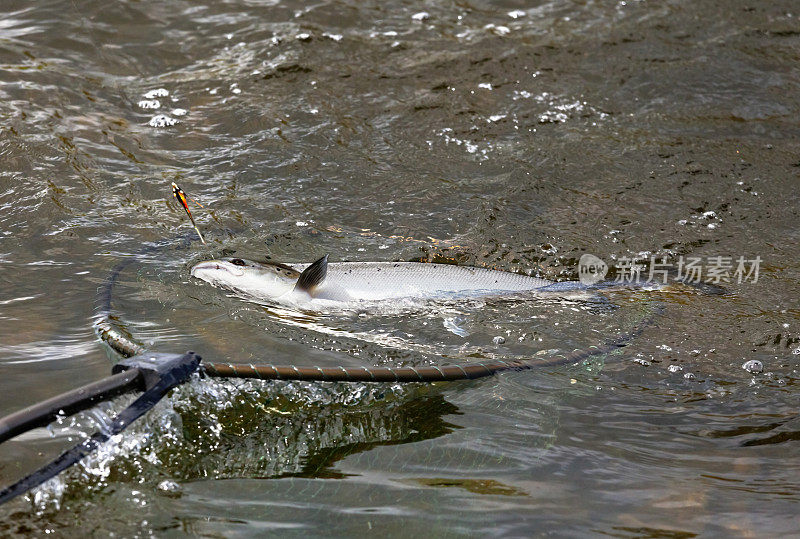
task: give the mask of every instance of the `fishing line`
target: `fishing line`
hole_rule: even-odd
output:
[[[192,233],[186,233],[175,239],[157,242],[142,249],[137,253],[126,257],[114,266],[106,279],[98,290],[96,305],[97,305],[97,314],[95,318],[94,329],[100,338],[122,357],[132,357],[144,353],[146,349],[143,345],[135,341],[130,333],[121,327],[112,309],[113,290],[119,279],[120,274],[129,266],[138,261],[145,255],[159,251],[174,244],[178,244],[182,247],[188,247],[191,242]]]

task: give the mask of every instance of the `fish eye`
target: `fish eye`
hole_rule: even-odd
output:
[[[243,260],[238,258],[233,258],[235,259],[230,260],[230,263],[237,266],[245,266],[247,265]]]

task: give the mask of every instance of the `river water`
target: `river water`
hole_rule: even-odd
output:
[[[750,536],[800,533],[800,419],[799,199],[800,175],[800,8],[792,1],[447,2],[125,1],[3,2],[0,15],[0,415],[106,376],[115,358],[93,334],[97,290],[117,262],[135,256],[115,289],[114,308],[119,324],[154,351],[195,350],[210,361],[318,365],[419,365],[463,362],[485,357],[530,359],[589,346],[632,327],[657,303],[664,313],[623,350],[575,365],[514,372],[470,382],[418,386],[192,381],[91,458],[0,510],[3,534],[252,536],[274,531],[286,535],[599,535],[630,537]],[[709,295],[688,286],[663,291],[617,290],[598,298],[543,298],[539,301],[470,300],[373,312],[305,313],[248,303],[189,277],[192,263],[222,254],[306,263],[330,252],[331,260],[410,260],[456,262],[565,280],[578,278],[578,259],[587,252],[604,260],[619,278],[632,258],[676,266],[691,262],[728,291]],[[0,481],[10,484],[102,426],[131,396],[5,443],[0,454]],[[192,210],[209,244],[174,242],[192,230],[169,192],[173,180],[205,207]]]

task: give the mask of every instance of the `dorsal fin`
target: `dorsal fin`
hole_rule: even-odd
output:
[[[301,290],[307,292],[308,294],[312,294],[315,288],[323,282],[327,273],[328,256],[327,254],[316,261],[306,268],[300,275],[297,281],[295,288],[297,291]]]

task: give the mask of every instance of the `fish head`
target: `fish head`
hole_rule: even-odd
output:
[[[286,265],[267,262],[259,262],[238,258],[223,258],[200,262],[192,268],[191,275],[215,286],[227,289],[234,292],[262,299],[273,299],[283,295],[293,290],[300,275],[298,271]]]

